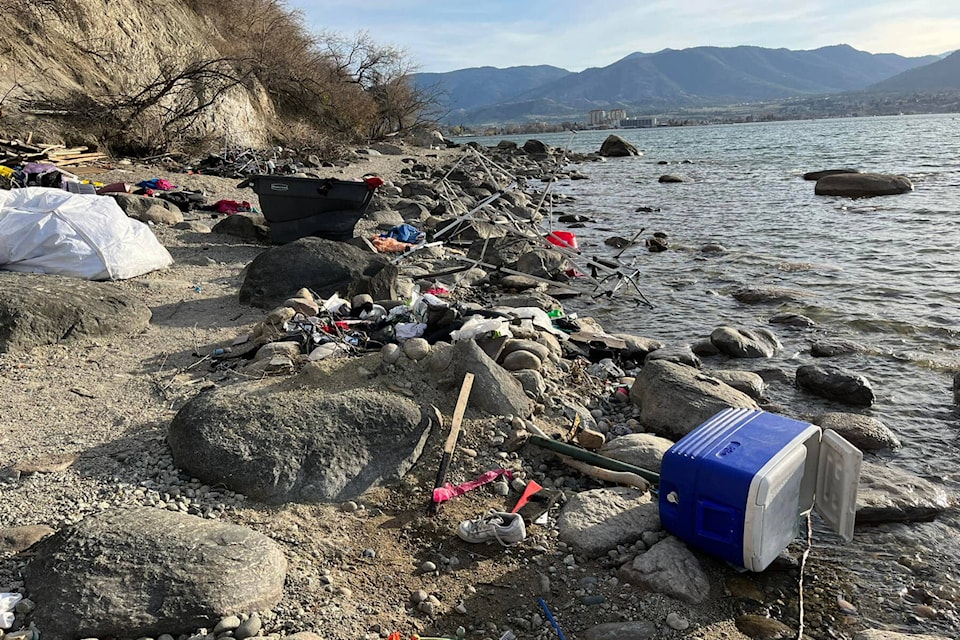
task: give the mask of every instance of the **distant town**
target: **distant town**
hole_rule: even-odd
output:
[[[794,98],[786,100],[723,106],[678,109],[672,114],[630,115],[626,109],[620,108],[591,110],[584,121],[554,118],[538,121],[470,126],[461,125],[446,127],[447,132],[456,135],[509,135],[552,132],[571,130],[616,129],[688,126],[791,120],[921,114],[928,113],[960,113],[960,91],[946,90],[902,93],[869,93],[857,92]]]

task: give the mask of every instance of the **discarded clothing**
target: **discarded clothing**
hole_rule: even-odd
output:
[[[245,201],[240,202],[232,200],[227,200],[223,199],[216,202],[206,209],[219,213],[230,215],[240,212],[249,212],[253,211],[253,207],[249,202]]]
[[[371,238],[372,243],[377,251],[381,253],[401,253],[406,251],[413,247],[413,244],[402,242],[394,238],[378,236],[375,236]]]
[[[182,212],[189,212],[201,205],[205,202],[205,197],[202,192],[186,191],[170,191],[157,193],[157,197],[176,205]]]
[[[421,242],[426,238],[426,234],[409,224],[404,223],[393,227],[387,233],[379,235],[382,238],[392,238],[404,243],[410,243],[417,244]]]
[[[177,187],[166,179],[158,178],[147,180],[137,183],[137,186],[149,190],[161,190],[168,191],[176,189]]]
[[[133,189],[131,185],[123,182],[117,182],[115,183],[107,184],[97,190],[97,195],[102,195],[110,193],[131,193]]]
[[[14,623],[15,619],[15,607],[23,598],[22,594],[16,593],[0,593],[0,629],[5,630],[10,629]]]
[[[395,326],[395,335],[398,340],[402,341],[408,339],[422,336],[427,329],[427,325],[424,323],[400,323]]]
[[[469,481],[456,486],[447,483],[442,487],[434,489],[433,498],[433,503],[441,503],[462,495],[470,491],[493,481],[504,474],[509,480],[513,478],[512,472],[502,468],[493,470],[488,471],[481,475],[475,480]]]

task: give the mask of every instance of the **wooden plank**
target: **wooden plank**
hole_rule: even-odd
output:
[[[450,431],[443,448],[443,453],[433,489],[441,488],[444,484],[455,447],[461,431],[462,422],[474,379],[474,374],[467,372],[464,377],[454,411]],[[430,504],[428,510],[432,514],[436,514],[441,503],[435,502],[431,492]]]

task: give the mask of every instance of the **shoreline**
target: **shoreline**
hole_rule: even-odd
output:
[[[553,633],[538,612],[535,597],[544,573],[552,578],[551,602],[574,638],[591,624],[652,617],[658,633],[670,636],[666,615],[673,613],[693,624],[687,638],[742,638],[733,621],[735,609],[751,610],[750,598],[740,595],[718,597],[698,607],[631,588],[624,599],[616,561],[579,560],[548,526],[517,552],[490,553],[486,544],[478,550],[453,541],[457,566],[445,550],[460,518],[472,518],[491,505],[503,505],[502,497],[480,490],[446,506],[437,520],[417,515],[435,467],[439,435],[433,434],[422,460],[401,483],[364,495],[356,512],[346,512],[336,505],[295,505],[267,507],[228,493],[189,499],[202,514],[209,508],[213,519],[236,522],[282,540],[289,564],[282,611],[263,614],[268,633],[311,631],[336,637],[383,637],[392,621],[405,632],[434,630],[450,633],[461,624],[478,626],[467,637],[496,637],[507,627],[530,637],[548,637]],[[195,494],[205,485],[176,473],[166,442],[167,426],[177,410],[202,387],[234,384],[196,366],[198,354],[231,343],[238,334],[263,320],[266,310],[241,307],[235,298],[248,263],[268,246],[227,236],[208,236],[157,225],[154,232],[177,260],[172,268],[113,285],[144,299],[153,312],[151,326],[139,334],[113,336],[69,344],[38,347],[24,355],[0,355],[4,397],[11,398],[0,436],[5,453],[16,461],[47,453],[77,452],[79,459],[65,471],[24,476],[0,507],[0,522],[59,527],[114,504],[179,505],[189,489]],[[458,460],[460,480],[503,460],[521,460],[520,465],[567,488],[572,474],[549,456],[524,451],[522,458],[503,448],[515,429],[509,420],[469,414],[462,447],[478,455]],[[219,195],[243,196],[224,179],[173,174],[138,167],[103,177],[178,177],[187,189],[206,184]],[[337,177],[352,178],[378,172],[398,185],[404,182],[400,157],[377,158],[329,172]],[[443,613],[432,617],[409,605],[409,594],[422,589],[439,596]],[[703,557],[713,593],[730,593],[733,573]],[[23,588],[20,559],[0,558],[0,587]],[[789,600],[792,577],[789,568],[765,586]],[[616,407],[617,420],[637,420],[634,408]],[[578,392],[563,384],[567,371],[548,381],[559,391]],[[585,408],[607,415],[599,397]],[[565,421],[554,418],[545,425],[559,433]],[[440,571],[423,573],[423,562],[439,563]],[[595,483],[573,479],[576,489],[595,488]],[[435,159],[440,166],[457,152],[449,150]],[[598,604],[582,604],[590,594],[604,597]],[[592,575],[599,579],[585,590],[582,579]],[[818,614],[834,620],[824,601]],[[499,615],[496,633],[484,625]],[[329,630],[350,625],[344,636]],[[375,549],[374,558],[365,560],[365,549]],[[517,605],[520,593],[529,601]],[[466,615],[455,611],[463,603]],[[23,424],[35,425],[27,434]]]

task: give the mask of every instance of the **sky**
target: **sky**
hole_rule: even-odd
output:
[[[331,30],[348,36],[364,30],[378,43],[402,48],[421,72],[443,72],[478,66],[504,67],[547,64],[573,71],[606,66],[635,51],[653,53],[666,48],[679,49],[701,46],[731,47],[741,45],[806,50],[843,43],[869,53],[894,53],[909,57],[942,54],[960,48],[960,0],[671,0],[551,0],[286,0],[288,7],[302,11],[309,27],[315,31]]]

